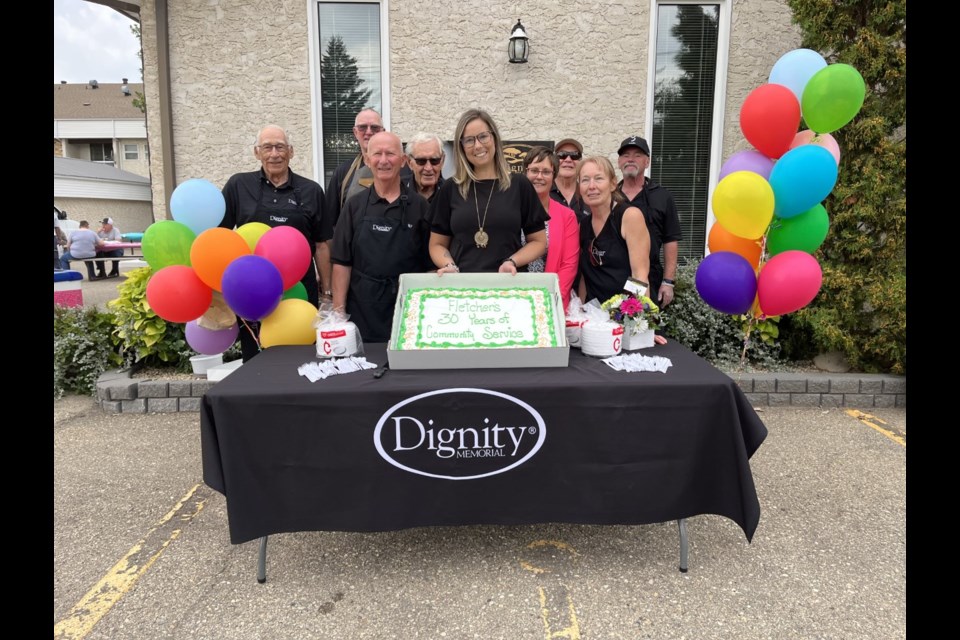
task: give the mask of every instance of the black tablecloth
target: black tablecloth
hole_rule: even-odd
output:
[[[708,513],[726,516],[740,525],[749,541],[758,525],[760,509],[748,460],[767,436],[767,430],[732,379],[674,341],[640,352],[673,360],[667,372],[622,373],[571,348],[568,368],[392,370],[378,380],[371,369],[311,382],[297,373],[298,365],[316,360],[314,347],[270,347],[213,387],[204,397],[200,417],[204,482],[226,496],[231,542],[240,543],[274,533],[301,531],[382,531],[429,525],[516,524],[555,522],[606,524],[648,524]],[[384,344],[366,344],[366,359],[380,365],[387,361]]]

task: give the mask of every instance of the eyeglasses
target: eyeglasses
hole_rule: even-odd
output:
[[[429,162],[433,166],[438,166],[442,163],[442,158],[438,157],[430,157],[426,158],[412,158],[418,166],[425,166]]]
[[[599,176],[592,176],[594,177],[586,176],[582,177],[578,180],[580,185],[589,185],[591,182],[599,184],[602,184],[608,181],[608,177],[601,175]]]
[[[470,136],[461,138],[461,143],[464,148],[470,148],[474,146],[476,142],[480,142],[482,144],[487,144],[493,137],[491,132],[487,131],[479,134],[476,136]]]
[[[562,160],[568,158],[577,161],[582,158],[582,154],[578,152],[572,151],[561,151],[556,153],[557,159]]]
[[[591,265],[595,267],[601,267],[603,264],[602,255],[596,250],[594,245],[595,241],[595,237],[589,244],[589,257]]]
[[[268,154],[274,151],[276,151],[281,154],[286,153],[289,147],[285,144],[262,144],[257,146],[262,153]]]
[[[384,130],[381,125],[371,124],[359,124],[354,127],[357,131],[361,132],[365,132],[370,131],[374,133],[378,133]]]
[[[550,177],[554,174],[552,169],[539,169],[527,168],[527,174],[534,176]]]

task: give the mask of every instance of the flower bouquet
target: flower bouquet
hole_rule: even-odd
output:
[[[650,347],[654,346],[654,331],[660,321],[659,308],[650,298],[643,296],[638,298],[632,294],[622,293],[613,296],[601,304],[601,308],[607,312],[612,320],[624,326],[623,343],[623,350],[631,350]]]

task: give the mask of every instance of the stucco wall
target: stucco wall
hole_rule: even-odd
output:
[[[582,1],[570,0],[528,0],[519,10],[515,2],[425,4],[411,0],[389,1],[391,128],[404,139],[423,129],[451,139],[459,113],[474,105],[491,110],[505,137],[516,139],[558,139],[572,134],[584,143],[586,152],[613,156],[622,137],[647,131],[646,106],[650,2],[632,0]],[[305,0],[169,0],[170,48],[176,181],[203,177],[221,186],[232,173],[257,168],[251,147],[257,130],[266,122],[284,126],[292,133],[296,154],[291,165],[299,173],[314,177],[312,115],[317,109],[310,89],[309,60],[316,52],[308,31],[308,8]],[[725,105],[723,159],[747,146],[738,127],[739,108],[750,90],[765,82],[772,66],[781,54],[799,46],[799,31],[790,24],[790,12],[783,0],[737,0],[733,5],[728,81]],[[165,217],[160,145],[154,0],[144,0],[142,8],[147,106],[154,195],[158,219]],[[531,37],[530,63],[523,65],[508,64],[506,48],[510,31],[519,16]]]
[[[142,0],[140,13],[143,62],[144,93],[146,104],[147,142],[150,149],[149,162],[152,196],[156,220],[168,219],[167,198],[164,187],[165,171],[163,164],[163,146],[160,123],[159,70],[158,63],[156,21],[155,16],[156,9],[154,0]]]
[[[117,140],[115,158],[115,166],[120,169],[145,177],[150,177],[147,155],[147,144],[145,139],[131,139],[125,138]],[[125,145],[137,144],[138,154],[138,158],[134,160],[127,159],[125,155]]]
[[[99,199],[65,198],[55,198],[54,204],[62,211],[66,211],[68,219],[77,221],[86,220],[90,223],[90,229],[99,230],[99,222],[106,217],[113,218],[117,227],[122,233],[133,232],[143,232],[148,226],[154,222],[151,206],[149,202]]]

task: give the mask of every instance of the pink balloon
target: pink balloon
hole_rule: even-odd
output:
[[[192,267],[181,265],[170,265],[159,270],[150,277],[146,289],[146,300],[156,315],[167,321],[179,323],[184,323],[198,318],[206,312],[212,302],[212,289],[200,280]]]
[[[799,146],[807,144],[815,144],[826,148],[833,156],[839,167],[840,157],[840,147],[834,138],[829,134],[817,134],[810,130],[804,130],[797,133],[791,146],[791,150]]]
[[[816,297],[822,283],[822,271],[819,264],[813,256],[805,252],[797,250],[789,250],[774,256],[762,266],[758,280],[758,297],[761,310],[768,316],[778,316],[794,312],[808,305]]]
[[[283,290],[287,290],[301,280],[307,272],[311,259],[309,243],[300,231],[293,227],[287,226],[277,226],[263,234],[257,243],[254,254],[267,259],[277,268],[281,275],[283,284]]]

